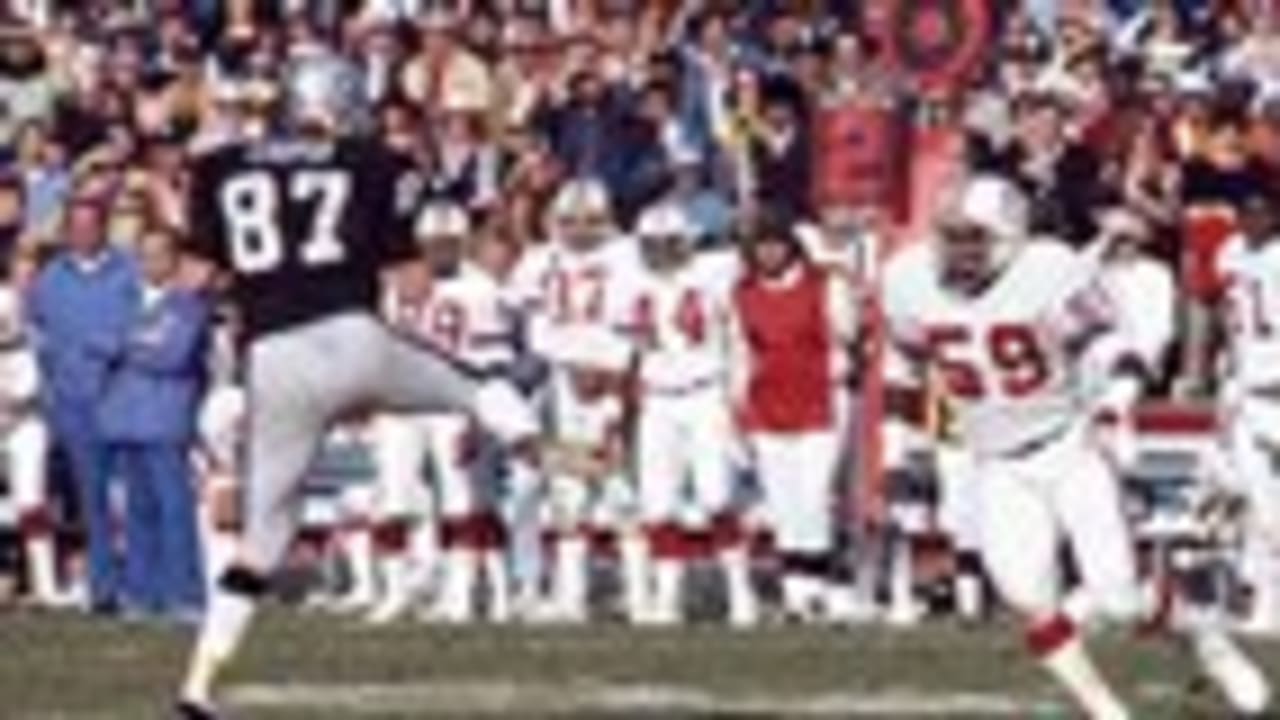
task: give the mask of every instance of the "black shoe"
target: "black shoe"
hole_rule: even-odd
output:
[[[203,705],[189,701],[179,701],[175,707],[175,720],[225,720],[210,706]]]
[[[99,618],[110,619],[120,616],[121,612],[121,605],[113,599],[105,599],[92,602],[90,609],[90,614]]]

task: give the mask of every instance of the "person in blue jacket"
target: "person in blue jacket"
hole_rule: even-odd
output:
[[[130,254],[105,242],[109,192],[87,186],[76,189],[68,205],[61,229],[62,246],[37,275],[28,297],[28,308],[43,385],[41,406],[56,443],[67,457],[77,491],[79,509],[87,542],[89,603],[96,613],[113,613],[120,600],[118,556],[115,552],[108,459],[96,415],[112,367],[119,356],[139,288],[137,266]]]
[[[174,284],[179,262],[175,233],[167,229],[153,229],[143,236],[137,248],[143,281],[132,310],[126,341],[108,383],[97,417],[109,450],[114,475],[126,488],[124,601],[128,613],[195,620],[203,605],[203,575],[196,519],[196,499],[191,461],[197,411],[206,381],[205,358],[211,318],[206,298]]]

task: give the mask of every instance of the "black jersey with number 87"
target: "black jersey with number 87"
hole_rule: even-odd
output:
[[[190,205],[191,251],[231,274],[234,295],[249,337],[284,330],[352,310],[377,310],[381,269],[413,256],[412,217],[419,185],[409,162],[375,143],[352,139],[335,141],[269,140],[220,148],[200,158],[195,167]]]

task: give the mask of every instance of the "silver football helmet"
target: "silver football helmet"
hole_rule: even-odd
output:
[[[553,200],[548,210],[549,230],[554,238],[568,248],[575,251],[587,251],[599,246],[615,231],[614,213],[608,190],[600,180],[592,178],[575,178],[564,184]]]
[[[323,131],[339,135],[359,134],[368,131],[372,126],[373,114],[364,76],[355,64],[338,55],[321,51],[307,53],[295,58],[286,69],[283,81],[283,107],[286,123],[293,128]]]

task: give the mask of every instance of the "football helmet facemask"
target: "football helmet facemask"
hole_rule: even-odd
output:
[[[965,293],[976,293],[1007,268],[1027,241],[1028,230],[1028,215],[1025,196],[1007,180],[992,176],[980,176],[966,182],[953,200],[945,205],[938,218],[936,238],[938,245],[939,272],[945,285]]]
[[[642,213],[636,223],[636,232],[644,259],[649,268],[658,272],[669,272],[683,267],[692,255],[694,248],[694,229],[686,214],[675,205],[664,204],[651,207]]]
[[[611,202],[607,189],[600,181],[588,178],[571,180],[562,187],[551,204],[549,216],[551,236],[572,251],[585,251],[593,249],[603,243],[614,230],[615,226]]]
[[[455,274],[460,266],[465,253],[467,239],[471,233],[471,222],[465,210],[456,204],[448,203],[433,203],[425,206],[419,213],[415,223],[415,236],[429,265],[437,276],[449,276]]]

